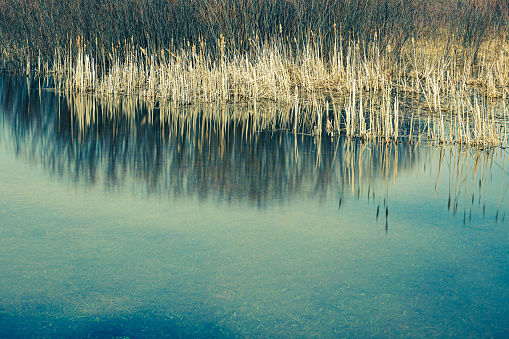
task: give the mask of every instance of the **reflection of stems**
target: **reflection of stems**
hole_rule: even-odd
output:
[[[504,150],[504,155],[503,164],[501,181],[500,186],[499,200],[498,201],[497,209],[495,221],[497,222],[498,220],[498,216],[500,208],[501,202],[502,197],[503,183],[505,172],[506,157],[506,153]]]
[[[435,199],[437,195],[438,183],[441,169],[444,155],[444,150],[442,146],[440,149],[440,151],[438,157],[438,165],[439,165],[437,173],[437,177],[435,187]]]
[[[452,149],[450,149],[449,156],[449,177],[448,184],[449,188],[448,199],[448,211],[450,211],[451,199],[451,187],[452,169]],[[436,196],[436,189],[435,191],[435,198]]]

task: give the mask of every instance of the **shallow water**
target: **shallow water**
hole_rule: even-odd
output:
[[[482,150],[425,144],[389,144],[296,134],[262,108],[262,119],[232,107],[190,107],[165,113],[132,101],[98,102],[85,97],[63,98],[25,82],[2,78],[0,98],[0,337],[267,337],[361,337],[474,336],[508,337],[509,333],[509,233],[505,215],[508,206],[506,150]]]

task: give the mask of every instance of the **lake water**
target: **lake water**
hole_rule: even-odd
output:
[[[483,150],[427,143],[384,143],[313,136],[294,132],[277,119],[277,109],[258,107],[257,117],[242,107],[216,105],[168,109],[148,107],[134,100],[96,101],[84,96],[60,97],[25,79],[0,78],[0,337],[95,337],[99,338],[172,337],[500,337],[509,337],[509,221],[504,221],[508,205],[508,152],[504,149]]]

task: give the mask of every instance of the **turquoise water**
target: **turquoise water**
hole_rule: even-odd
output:
[[[509,230],[505,219],[507,178],[505,150],[480,150],[403,143],[386,145],[300,135],[282,129],[250,130],[254,117],[219,121],[209,108],[179,112],[165,122],[146,108],[115,115],[97,103],[95,116],[79,115],[77,107],[90,107],[90,102],[60,98],[47,91],[40,94],[36,86],[3,79],[0,102],[0,337],[97,337],[110,338],[143,337],[432,337],[507,337],[509,333]]]

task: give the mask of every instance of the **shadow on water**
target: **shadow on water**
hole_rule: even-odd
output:
[[[498,322],[494,335],[507,333],[504,302],[507,298],[506,245],[489,237],[485,220],[503,223],[507,206],[506,152],[502,149],[475,149],[406,141],[388,142],[331,136],[324,129],[312,134],[313,123],[298,125],[278,113],[292,108],[265,104],[150,107],[135,99],[93,99],[82,95],[59,96],[43,89],[44,83],[23,81],[0,77],[0,145],[24,161],[43,168],[51,177],[84,191],[128,192],[174,205],[199,201],[205,207],[241,207],[242,212],[233,216],[234,227],[219,217],[219,222],[178,219],[177,207],[157,221],[165,227],[152,229],[140,221],[130,228],[117,221],[97,227],[98,219],[76,226],[50,221],[50,227],[25,232],[13,227],[4,231],[14,242],[10,257],[0,263],[20,286],[2,279],[5,289],[0,309],[0,336],[40,336],[143,337],[188,337],[297,336],[342,336],[346,333],[368,337],[421,336],[486,333],[495,318]],[[283,209],[273,214],[274,206],[308,206],[312,200],[322,207],[334,202],[333,212],[322,209],[315,215],[285,215]],[[472,225],[472,235],[460,236],[440,219],[447,210],[459,224]],[[426,207],[421,178],[435,183],[434,192],[441,210]],[[258,212],[256,227],[238,215]],[[478,248],[487,239],[495,245]],[[368,207],[357,209],[357,201],[363,201]],[[370,221],[368,226],[361,221],[366,213]],[[41,267],[33,267],[38,260],[46,260]],[[489,302],[491,291],[499,298]],[[394,224],[398,235],[390,238]],[[374,223],[380,232],[372,236]],[[341,219],[353,210],[358,214]]]

